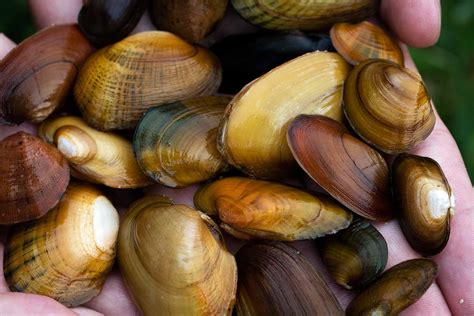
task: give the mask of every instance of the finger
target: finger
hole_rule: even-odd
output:
[[[437,42],[440,34],[441,22],[441,9],[439,0],[382,0],[380,14],[383,19],[402,42],[413,47],[425,47],[430,46]]]
[[[4,58],[16,45],[15,43],[2,33],[0,33],[0,60]]]
[[[71,312],[72,311],[81,316],[96,316],[105,315],[103,314],[90,309],[82,307],[77,307],[75,308],[71,308]]]
[[[60,0],[29,0],[30,7],[36,26],[41,29],[54,24],[60,24],[77,23],[77,17],[79,12],[82,5],[82,0],[66,0],[68,1]]]
[[[0,315],[53,315],[74,316],[78,315],[61,304],[50,298],[43,296],[31,294],[17,293],[5,293],[0,295]]]

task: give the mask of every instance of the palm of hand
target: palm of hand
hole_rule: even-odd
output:
[[[471,268],[474,264],[474,245],[469,234],[474,230],[474,221],[471,217],[471,213],[474,209],[474,192],[456,144],[445,126],[438,117],[435,129],[428,139],[413,150],[415,154],[431,157],[440,163],[456,195],[457,203],[456,214],[451,224],[451,237],[446,249],[434,259],[439,263],[439,277],[422,298],[403,313],[410,315],[419,314],[436,315],[445,315],[450,313],[467,315],[474,314],[474,274]],[[41,296],[9,292],[2,273],[0,279],[0,311],[9,314],[68,314],[95,315],[99,313],[133,315],[139,313],[128,294],[118,272],[114,271],[108,278],[101,294],[83,307],[69,310],[51,299]],[[404,42],[413,46],[427,46],[436,41],[439,35],[440,9],[431,1],[425,0],[414,3],[409,0],[400,1],[386,0],[382,2],[381,15],[394,32]],[[64,2],[60,0],[30,0],[30,4],[39,26],[76,21],[82,1],[78,0]],[[376,223],[375,225],[385,238],[389,248],[388,267],[409,259],[420,256],[408,245],[395,220],[384,224]],[[192,199],[195,187],[179,190],[174,190],[156,186],[149,191],[154,194],[159,193],[168,195],[177,202],[193,206]],[[311,261],[324,271],[316,250],[312,243],[307,241],[293,243]],[[344,308],[349,303],[354,294],[334,284],[326,274],[327,280]],[[19,127],[0,127],[0,140],[20,129],[34,130],[34,127],[25,124]],[[0,58],[15,45],[5,38],[0,38]],[[150,22],[144,17],[137,28],[141,30],[153,28]],[[3,254],[5,231],[0,230],[2,237],[0,245],[0,259]],[[407,67],[415,67],[405,49]],[[226,27],[231,24],[223,22],[222,33],[227,32]]]

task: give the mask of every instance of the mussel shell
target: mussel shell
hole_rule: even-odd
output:
[[[120,227],[118,256],[123,277],[131,293],[144,315],[156,315],[157,311],[164,311],[171,315],[217,315],[230,314],[234,304],[237,285],[237,269],[235,259],[227,250],[222,236],[216,224],[206,215],[183,205],[172,205],[169,199],[162,197],[146,197],[134,203],[128,211]]]
[[[296,170],[297,165],[288,147],[286,136],[287,127],[291,120],[300,114],[320,114],[342,121],[342,86],[350,67],[337,53],[323,52],[313,52],[294,59],[276,68],[249,84],[236,95],[227,108],[224,118],[219,127],[218,149],[228,162],[242,171],[254,177],[266,179],[282,178]]]
[[[64,102],[72,87],[79,69],[84,61],[92,52],[93,48],[80,31],[76,25],[58,25],[44,29],[25,40],[10,52],[0,63],[0,123],[13,123],[18,124],[24,121],[30,121],[36,123],[43,121],[57,108]]]
[[[139,165],[146,174],[160,183],[170,187],[182,187],[207,180],[214,177],[220,172],[224,171],[229,167],[217,150],[217,132],[219,123],[223,116],[225,109],[231,98],[227,96],[205,96],[161,105],[148,111],[140,121],[135,131],[134,140],[134,148]]]
[[[276,67],[290,60],[309,52],[318,51],[327,51],[334,52],[335,50],[331,43],[329,36],[322,34],[313,35],[295,34],[285,34],[268,32],[259,33],[241,34],[228,36],[215,44],[210,48],[216,55],[219,59],[223,68],[223,77],[222,84],[219,90],[224,93],[230,93],[235,94],[247,84]]]
[[[435,125],[435,115],[431,105],[430,98],[419,74],[412,70],[386,60],[373,59],[360,63],[354,68],[345,82],[344,91],[344,112],[350,124],[356,133],[366,142],[384,152],[391,154],[401,152],[406,152],[428,137]]]
[[[84,2],[78,17],[78,21],[80,29],[91,42],[98,46],[104,46],[116,42],[130,34],[138,23],[146,8],[147,0],[89,0]]]
[[[119,225],[119,216],[111,202],[96,189],[88,185],[76,184],[71,184],[58,205],[45,216],[37,220],[17,225],[12,228],[6,244],[4,266],[5,278],[12,291],[46,295],[67,306],[78,306],[90,300],[99,294],[107,276],[114,263],[116,242]]]
[[[346,315],[350,316],[355,315],[397,315],[420,298],[433,283],[437,275],[437,265],[434,261],[427,259],[413,259],[397,264],[382,274],[382,276],[366,289],[357,295],[348,306],[346,310]]]
[[[349,227],[334,234],[320,239],[319,247],[321,257],[332,277],[338,284],[348,289],[357,288],[362,288],[377,278],[384,271],[388,257],[387,243],[383,237],[370,223],[363,219],[359,218],[355,218]]]
[[[152,19],[158,29],[171,32],[191,42],[197,42],[203,39],[214,29],[216,25],[224,16],[228,4],[228,0],[151,0],[151,6],[150,11]]]
[[[368,59],[382,59],[389,60],[403,66],[404,62],[403,52],[397,42],[382,28],[368,21],[364,21],[356,24],[344,23],[338,23],[332,26],[330,33],[332,42],[338,53],[342,55],[346,61],[354,65],[359,63]]]
[[[352,214],[347,210],[330,198],[321,194],[313,195],[292,187],[277,183],[238,177],[230,177],[218,180],[201,188],[195,193],[194,202],[197,208],[211,215],[218,214],[224,225],[222,227],[228,232],[240,239],[239,232],[255,237],[287,241],[305,239],[313,239],[328,234],[334,233],[339,230],[348,227],[352,219]]]
[[[150,108],[161,104],[168,103],[187,98],[211,94],[217,91],[221,81],[221,67],[216,57],[210,52],[204,48],[189,44],[171,33],[158,31],[152,31],[135,34],[113,45],[101,49],[89,58],[80,73],[74,89],[75,99],[87,123],[100,130],[123,129],[130,129],[134,128],[143,114]]]
[[[378,152],[349,133],[343,125],[329,118],[318,115],[300,115],[290,125],[288,129],[288,142],[295,158],[306,173],[334,198],[354,212],[363,217],[373,220],[386,221],[393,217],[394,212],[391,199],[390,180],[388,166],[384,159]]]
[[[340,0],[336,1],[318,0],[305,1],[297,0],[231,0],[233,6],[241,16],[249,22],[256,25],[267,29],[284,30],[314,30],[325,29],[338,22],[355,22],[363,20],[376,14],[379,6],[379,0]]]
[[[66,160],[60,154],[56,148],[45,143],[41,139],[23,132],[19,132],[4,139],[0,144],[0,174],[2,178],[0,182],[0,225],[17,223],[31,220],[42,216],[57,204],[66,190],[70,178],[69,167]]]
[[[320,275],[299,251],[281,242],[269,241],[259,241],[250,243],[241,248],[236,255],[239,274],[236,309],[238,315],[345,315],[337,300]]]
[[[392,175],[394,198],[398,205],[400,225],[405,236],[413,248],[424,256],[431,256],[440,253],[446,245],[449,239],[451,218],[454,214],[454,196],[441,168],[437,162],[430,158],[406,154],[400,154],[395,160],[392,167]]]

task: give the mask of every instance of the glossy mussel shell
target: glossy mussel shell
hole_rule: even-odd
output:
[[[437,254],[443,250],[449,240],[451,219],[454,214],[454,196],[441,168],[437,162],[429,158],[406,154],[401,154],[396,159],[392,167],[392,175],[394,198],[398,205],[398,218],[403,232],[412,247],[420,253],[429,256]]]
[[[288,147],[286,136],[287,125],[299,114],[320,114],[342,121],[342,87],[349,70],[349,66],[337,53],[323,52],[307,53],[276,68],[249,84],[234,97],[227,109],[219,130],[218,143],[219,150],[229,163],[250,175],[259,178],[282,178],[296,170],[296,163]]]
[[[122,0],[118,1],[104,0],[86,0],[84,3],[78,17],[78,21],[80,29],[91,42],[98,46],[104,46],[115,42],[127,36],[135,27],[138,23],[146,8],[147,0]]]
[[[348,289],[357,288],[362,288],[377,278],[384,270],[387,262],[388,254],[387,243],[381,234],[369,223],[365,220],[358,217],[354,219],[350,226],[346,229],[340,231],[333,235],[326,236],[320,240],[319,247],[321,257],[332,277],[338,284]]]
[[[90,127],[80,118],[71,116],[66,116],[47,120],[43,122],[39,129],[39,135],[46,141],[55,145],[61,153],[68,161],[73,171],[73,176],[90,182],[102,184],[114,188],[134,188],[143,187],[151,184],[152,182],[141,170],[135,158],[131,142],[120,136],[109,132],[101,132]]]
[[[133,297],[144,315],[155,315],[160,311],[173,315],[220,315],[229,314],[234,305],[237,285],[237,269],[235,259],[227,250],[222,236],[216,224],[205,214],[183,205],[173,205],[166,197],[146,197],[136,202],[131,206],[121,224],[119,235],[119,261],[123,277]]]
[[[155,180],[169,187],[182,187],[207,180],[226,170],[228,166],[218,151],[216,142],[218,126],[225,109],[231,98],[227,96],[205,96],[161,105],[148,111],[137,126],[134,137],[134,143],[135,153],[139,164],[145,173]]]
[[[81,184],[71,184],[59,204],[43,218],[18,225],[13,227],[6,244],[4,266],[5,278],[12,291],[46,295],[67,306],[78,306],[90,300],[100,293],[106,278],[114,263],[116,243],[119,225],[118,213],[108,199],[92,186]]]
[[[332,26],[330,32],[332,42],[338,53],[342,55],[346,61],[354,65],[359,63],[368,59],[382,59],[389,60],[403,66],[404,62],[403,52],[397,42],[382,28],[368,21],[364,21],[356,24],[344,23],[338,23]]]
[[[0,123],[13,123],[17,124],[27,120],[36,123],[43,121],[57,108],[63,104],[73,86],[77,73],[83,62],[92,52],[93,48],[75,25],[60,25],[47,28],[28,38],[11,51],[0,63]]]
[[[381,277],[367,288],[356,296],[346,309],[346,315],[350,316],[355,315],[397,315],[420,298],[433,283],[437,275],[437,265],[434,261],[427,259],[414,259],[400,263],[383,273]]]
[[[70,172],[67,162],[55,148],[45,143],[40,139],[24,132],[19,132],[4,139],[0,144],[0,173],[1,177],[0,186],[0,225],[17,223],[31,220],[42,216],[57,204],[65,191],[69,182]]]
[[[379,0],[340,0],[336,1],[318,0],[305,1],[297,0],[231,0],[232,4],[242,17],[251,23],[264,28],[280,30],[310,30],[325,29],[338,22],[354,22],[363,20],[373,15],[377,12],[379,4]]]
[[[239,238],[246,236],[289,241],[291,240],[312,239],[328,234],[334,233],[339,230],[348,227],[352,219],[351,213],[329,197],[320,194],[312,195],[301,190],[281,184],[271,182],[239,177],[231,177],[218,180],[201,188],[195,195],[194,200],[196,207],[210,215],[218,215],[223,223],[222,227],[228,232]]]
[[[236,310],[238,315],[344,315],[339,303],[324,281],[322,277],[299,251],[281,242],[269,241],[259,241],[250,243],[241,248],[236,255],[239,274]]]
[[[389,154],[408,151],[429,136],[434,127],[435,121],[435,115],[431,105],[430,98],[419,74],[412,70],[391,62],[377,59],[362,62],[352,70],[344,86],[344,112],[350,124],[354,130],[364,141]]]
[[[366,218],[374,220],[385,221],[393,217],[393,208],[391,198],[390,182],[388,166],[382,156],[374,149],[349,133],[343,125],[327,117],[316,115],[301,115],[292,122],[288,129],[288,142],[295,158],[306,173],[333,197],[354,212]]]
[[[122,129],[130,129],[134,128],[143,114],[150,108],[158,105],[196,96],[212,94],[217,91],[221,80],[221,70],[220,65],[216,57],[206,49],[189,44],[171,33],[158,31],[152,31],[135,34],[113,45],[101,49],[89,58],[80,73],[74,89],[75,99],[87,123],[101,130]]]

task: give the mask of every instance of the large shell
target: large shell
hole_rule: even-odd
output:
[[[269,241],[260,241],[256,243],[250,243],[239,250],[236,256],[239,272],[236,310],[238,315],[345,315],[337,300],[320,275],[299,251],[281,242]]]
[[[326,236],[320,240],[320,254],[323,261],[336,283],[348,289],[357,288],[362,288],[377,278],[384,271],[388,257],[388,251],[386,242],[382,235],[371,225],[366,221],[360,218],[356,218],[348,228],[340,231],[334,235]]]
[[[220,65],[216,57],[206,49],[189,44],[169,32],[151,31],[137,34],[129,37],[113,45],[104,48],[92,55],[87,61],[80,73],[74,89],[75,99],[86,121],[93,126],[101,130],[120,129],[133,129],[145,111],[154,106],[196,96],[212,94],[217,91],[221,80],[221,70]]]
[[[289,150],[286,138],[287,127],[291,120],[300,114],[320,114],[342,121],[342,87],[349,70],[349,66],[337,53],[321,52],[314,52],[301,56],[278,67],[247,85],[230,103],[221,124],[218,139],[218,148],[228,162],[248,174],[260,178],[280,178],[288,175],[295,170],[297,165]]]
[[[332,42],[338,53],[342,55],[346,61],[354,65],[359,63],[368,59],[382,59],[389,60],[403,66],[404,62],[403,52],[397,42],[387,33],[380,27],[368,21],[364,21],[356,24],[344,23],[340,23],[333,25],[330,32]]]
[[[92,52],[93,48],[75,25],[60,25],[47,28],[28,38],[10,52],[0,63],[0,123],[20,123],[24,121],[39,122],[43,121],[58,107],[63,104],[72,87],[79,69],[83,62]]]
[[[348,306],[346,310],[346,315],[350,316],[354,315],[397,315],[420,298],[433,283],[437,275],[437,265],[434,261],[427,259],[413,259],[398,264],[388,270],[377,280],[366,289],[357,295]]]
[[[192,42],[197,42],[203,39],[214,29],[216,25],[224,16],[228,4],[228,0],[151,0],[151,15],[154,22],[158,29],[169,31],[183,38]]]
[[[145,173],[157,181],[169,187],[181,187],[207,180],[226,170],[228,166],[218,151],[216,145],[218,125],[223,116],[225,108],[232,98],[225,96],[206,96],[165,104],[152,109],[142,118],[135,131],[134,142],[135,153],[139,164]]]
[[[242,17],[251,23],[268,29],[287,30],[308,30],[325,29],[338,22],[354,22],[363,20],[373,15],[377,12],[379,4],[379,0],[337,0],[339,1],[317,0],[304,1],[298,0],[232,0],[232,4]]]
[[[67,116],[44,121],[39,130],[39,135],[45,140],[56,145],[61,154],[68,160],[70,165],[75,172],[74,175],[84,180],[105,185],[114,188],[134,188],[143,187],[151,184],[152,182],[141,170],[135,158],[132,145],[129,141],[119,136],[109,132],[100,132],[90,127],[80,118],[71,116]]]
[[[391,196],[389,172],[386,162],[378,152],[349,133],[342,124],[323,116],[313,115],[315,116],[303,115],[296,118],[290,125],[288,129],[288,142],[295,158],[308,175],[338,201],[356,213],[369,219],[385,221],[393,217],[393,209]]]
[[[19,132],[4,139],[0,144],[0,173],[1,177],[0,186],[0,224],[12,224],[31,220],[42,216],[56,205],[65,191],[69,182],[70,174],[67,162],[55,148],[45,143],[40,139],[23,132]]]
[[[235,259],[227,250],[223,239],[216,224],[206,215],[183,205],[172,205],[168,198],[161,197],[146,197],[134,203],[128,211],[122,223],[119,234],[119,261],[124,278],[136,302],[145,315],[156,315],[157,311],[164,311],[171,315],[219,315],[230,314],[234,304],[237,284],[237,269]]]
[[[48,296],[67,306],[75,306],[83,304],[99,294],[107,276],[114,263],[116,243],[119,225],[119,219],[118,214],[110,201],[94,188],[88,185],[71,184],[59,204],[44,217],[38,220],[14,226],[6,244],[4,267],[5,277],[12,291],[38,294]]]
[[[424,255],[434,255],[440,253],[446,245],[449,239],[451,218],[454,214],[454,196],[441,168],[437,162],[429,158],[406,154],[401,154],[396,158],[392,167],[392,175],[394,198],[398,205],[400,226],[411,246],[420,253]]]
[[[330,198],[323,195],[312,195],[301,190],[278,183],[237,177],[231,177],[218,180],[201,188],[194,197],[194,202],[197,208],[211,215],[217,214],[224,224],[222,225],[225,230],[239,238],[241,233],[247,236],[289,241],[303,239],[312,239],[328,234],[334,233],[339,230],[348,227],[352,219],[351,213]]]
[[[412,70],[386,60],[375,59],[362,62],[353,69],[345,83],[344,92],[344,112],[353,129],[366,142],[387,153],[406,152],[429,136],[434,127],[435,121],[435,115],[430,102],[430,98],[419,74]]]

